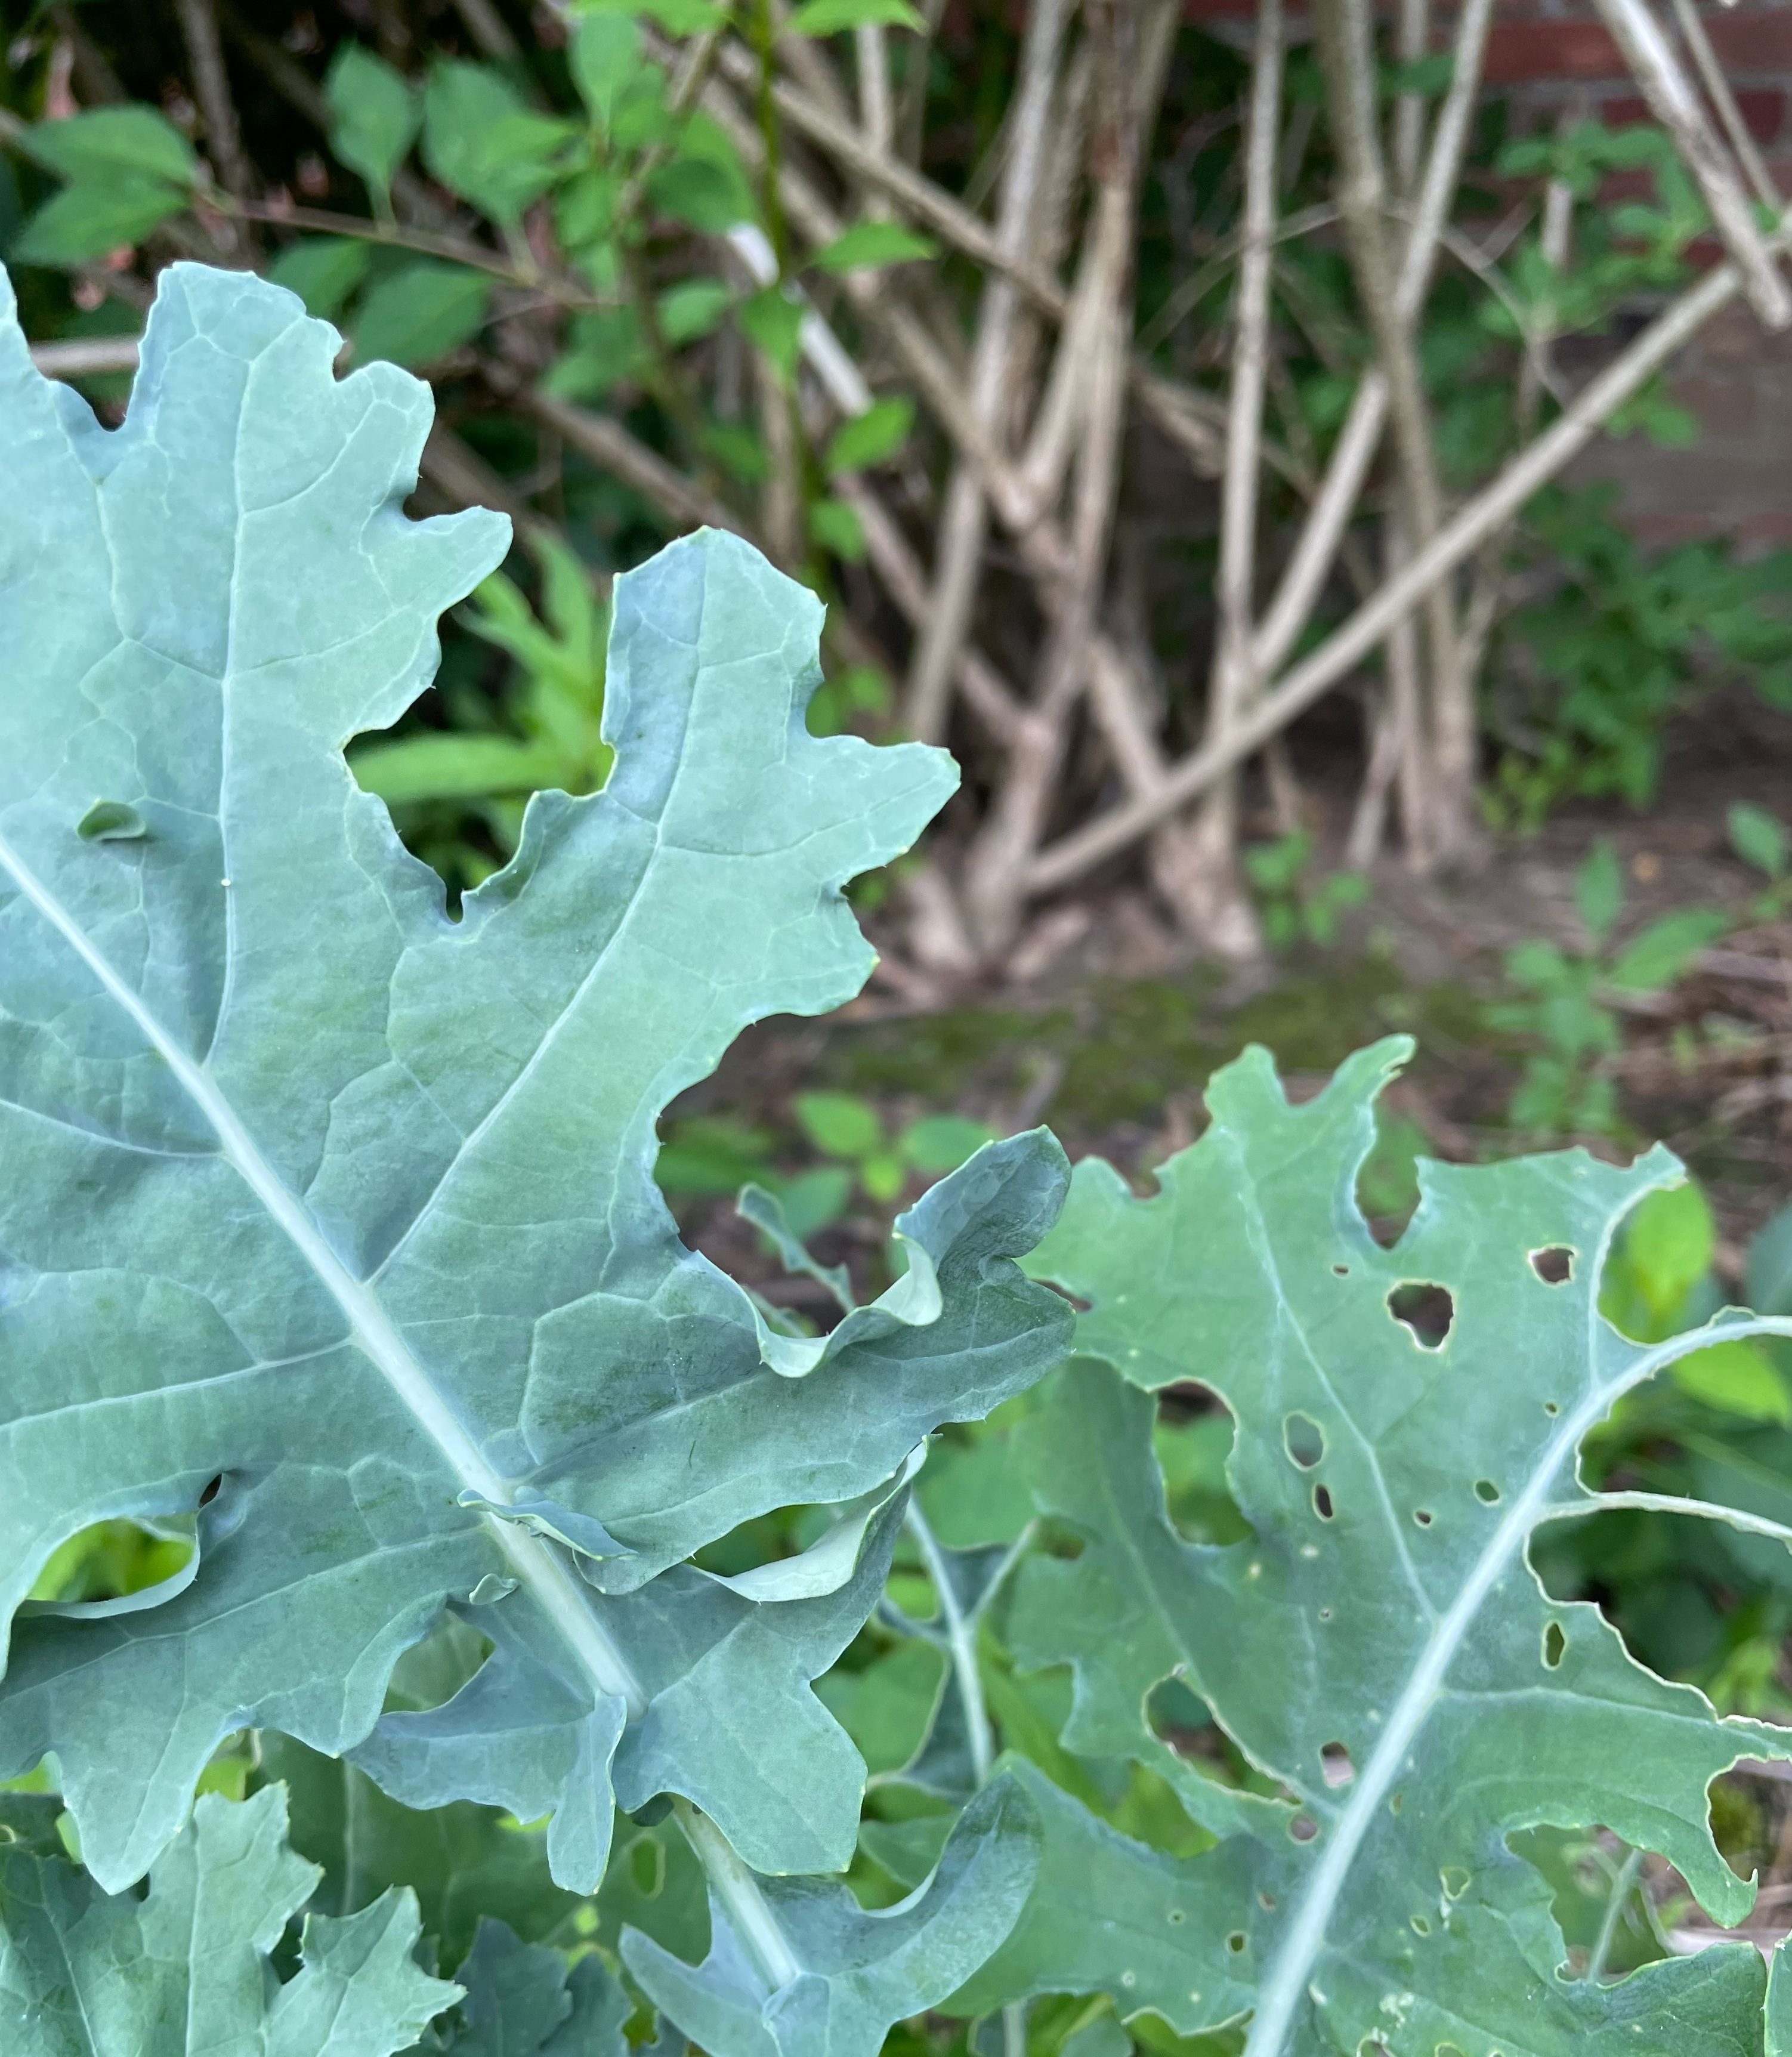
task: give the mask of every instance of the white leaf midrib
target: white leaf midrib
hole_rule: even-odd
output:
[[[1376,1811],[1395,1782],[1409,1747],[1432,1711],[1448,1671],[1491,1591],[1518,1557],[1530,1533],[1550,1511],[1548,1497],[1564,1466],[1572,1462],[1582,1439],[1621,1396],[1675,1360],[1711,1343],[1710,1331],[1697,1330],[1639,1353],[1620,1373],[1592,1385],[1546,1444],[1528,1481],[1497,1528],[1451,1606],[1438,1621],[1391,1711],[1375,1749],[1359,1773],[1262,1988],[1243,2057],[1284,2057],[1298,2006],[1307,1991],[1308,1975],[1324,1948],[1332,1915]],[[1792,1334],[1792,1320],[1758,1318],[1725,1326],[1723,1338]],[[1607,1224],[1590,1269],[1592,1278],[1600,1277],[1616,1224]],[[1601,1317],[1588,1300],[1589,1362],[1597,1364],[1593,1342]],[[1588,1512],[1596,1511],[1596,1496],[1588,1496]]]
[[[512,1492],[406,1343],[375,1294],[341,1262],[307,1211],[275,1171],[206,1067],[196,1062],[129,985],[4,834],[0,833],[0,865],[35,910],[64,940],[162,1060],[217,1137],[220,1151],[342,1310],[356,1342],[419,1425],[466,1491],[502,1507]],[[488,1528],[520,1580],[529,1587],[603,1695],[624,1699],[632,1718],[644,1711],[648,1698],[629,1666],[591,1609],[576,1575],[547,1543],[498,1515],[485,1516]]]

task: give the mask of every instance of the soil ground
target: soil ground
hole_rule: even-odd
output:
[[[1762,881],[1731,853],[1726,811],[1742,799],[1792,821],[1792,719],[1738,692],[1713,698],[1669,733],[1657,803],[1644,814],[1612,802],[1571,805],[1533,836],[1504,838],[1473,876],[1418,881],[1390,854],[1333,948],[1295,949],[1253,974],[1225,976],[1189,957],[1140,890],[1118,883],[1061,923],[1057,954],[1035,949],[1027,977],[918,1005],[882,977],[850,1007],[822,1021],[775,1019],[741,1039],[716,1076],[684,1096],[673,1117],[720,1115],[792,1139],[791,1163],[806,1161],[789,1114],[793,1094],[820,1087],[863,1096],[895,1127],[921,1113],[955,1110],[1005,1132],[1045,1120],[1074,1156],[1099,1151],[1136,1179],[1199,1132],[1207,1076],[1251,1042],[1270,1048],[1294,1096],[1314,1092],[1348,1050],[1393,1031],[1413,1035],[1417,1053],[1389,1104],[1425,1132],[1433,1155],[1461,1162],[1535,1146],[1505,1120],[1524,1047],[1489,1029],[1483,1009],[1501,994],[1504,952],[1532,936],[1578,946],[1573,877],[1596,837],[1609,837],[1622,862],[1628,895],[1620,938],[1670,908],[1715,904],[1742,920]],[[1723,1229],[1719,1269],[1734,1270],[1749,1235],[1792,1193],[1792,920],[1737,929],[1672,991],[1627,1009],[1624,1050],[1613,1064],[1627,1134],[1582,1140],[1606,1155],[1665,1140],[1706,1183]],[[736,1274],[772,1282],[756,1237],[720,1199],[683,1206],[688,1234]],[[866,1211],[823,1235],[819,1254],[874,1265],[886,1222]],[[1304,800],[1322,853],[1341,836],[1351,795],[1310,781]],[[805,1302],[808,1289],[778,1286],[778,1297]]]

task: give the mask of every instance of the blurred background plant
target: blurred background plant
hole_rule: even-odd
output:
[[[1640,83],[1651,106],[1677,80],[1699,117],[1614,128],[1582,113],[1519,133],[1482,83],[1490,7],[1466,6],[1445,38],[1415,10],[1381,49],[1348,9],[1203,29],[1168,0],[1037,0],[1013,17],[881,0],[612,1],[252,0],[6,0],[0,238],[42,359],[116,404],[153,271],[176,256],[261,267],[343,330],[348,363],[387,358],[426,375],[438,394],[425,498],[502,505],[517,518],[518,561],[450,628],[442,684],[402,736],[356,755],[418,846],[460,886],[509,854],[527,790],[601,780],[601,606],[608,576],[699,521],[740,529],[827,600],[829,673],[815,721],[950,741],[967,773],[961,799],[885,912],[886,949],[937,987],[1037,957],[1105,866],[1135,868],[1160,917],[1209,957],[1243,961],[1328,924],[1347,889],[1286,890],[1304,805],[1288,739],[1295,718],[1357,788],[1338,879],[1369,870],[1391,834],[1419,873],[1476,855],[1481,818],[1532,826],[1576,795],[1651,796],[1666,721],[1732,676],[1781,704],[1792,689],[1792,553],[1744,562],[1717,541],[1644,553],[1593,493],[1551,483],[1601,426],[1679,442],[1693,430],[1656,375],[1724,297],[1692,287],[1694,244],[1715,234],[1765,319],[1790,307],[1745,192],[1759,170],[1720,72],[1667,48]],[[1271,801],[1279,842],[1244,853],[1257,795]],[[1495,757],[1477,801],[1482,727]]]

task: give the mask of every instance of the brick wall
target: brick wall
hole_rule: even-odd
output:
[[[1577,467],[1576,477],[1617,484],[1624,508],[1639,533],[1659,541],[1719,532],[1755,545],[1792,541],[1792,334],[1768,335],[1743,307],[1733,307],[1709,325],[1669,373],[1668,390],[1702,425],[1699,442],[1686,450],[1663,451],[1632,438],[1599,444]],[[1550,126],[1565,111],[1580,106],[1614,126],[1649,119],[1607,29],[1583,0],[1498,0],[1486,56],[1488,91],[1509,100],[1519,127]],[[1781,191],[1792,197],[1792,0],[1742,0],[1733,8],[1698,0],[1701,18],[1737,97],[1739,109]],[[1254,11],[1249,0],[1185,0],[1186,16],[1233,42],[1244,39]],[[1441,17],[1436,46],[1446,47],[1449,14]],[[1664,26],[1671,19],[1663,0],[1652,0]],[[1291,18],[1295,35],[1306,33],[1298,13]],[[1591,367],[1577,356],[1576,373]]]

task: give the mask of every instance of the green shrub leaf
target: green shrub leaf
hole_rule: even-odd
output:
[[[355,42],[343,41],[324,81],[324,96],[331,118],[331,146],[341,161],[361,176],[379,204],[388,204],[392,178],[417,137],[422,118],[422,97],[395,69]]]

